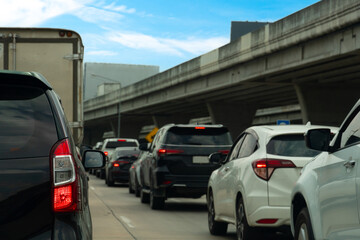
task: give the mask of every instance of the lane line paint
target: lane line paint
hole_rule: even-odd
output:
[[[124,216],[120,216],[120,218],[127,226],[131,228],[135,228],[136,227],[132,225],[131,220],[127,218]]]
[[[94,191],[95,191],[95,188],[91,186],[90,185],[90,189]]]

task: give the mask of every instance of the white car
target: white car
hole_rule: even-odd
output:
[[[301,125],[255,126],[247,129],[239,136],[225,160],[221,161],[220,153],[215,153],[210,156],[210,162],[220,162],[221,166],[212,173],[209,181],[207,198],[208,206],[208,221],[210,233],[214,235],[226,234],[228,223],[236,225],[238,239],[246,240],[253,238],[256,227],[270,227],[277,228],[285,225],[289,230],[290,220],[290,194],[303,166],[320,152],[309,149],[305,146],[304,133],[309,129],[320,126]],[[332,128],[335,133],[337,128]]]
[[[314,129],[307,132],[306,139],[307,144],[310,148],[324,151],[305,167],[292,192],[291,225],[292,232],[296,240],[310,240],[337,239],[341,240],[348,239],[360,239],[360,223],[359,219],[360,209],[360,104],[359,100],[344,121],[338,133],[330,143],[328,129]]]

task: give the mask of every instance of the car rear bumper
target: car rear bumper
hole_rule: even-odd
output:
[[[159,188],[166,189],[166,197],[199,197],[206,194],[209,176],[195,176],[173,175],[169,175],[159,172],[156,175],[156,185]]]
[[[250,226],[259,227],[279,227],[285,225],[290,225],[290,207],[288,206],[263,206],[254,211],[249,217],[248,215],[248,221]],[[256,222],[262,219],[277,219],[276,223],[270,224],[266,224],[258,223]]]

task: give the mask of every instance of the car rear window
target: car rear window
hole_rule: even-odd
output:
[[[170,128],[167,134],[165,142],[167,144],[190,145],[232,145],[232,140],[230,134],[226,128],[201,128],[203,127],[198,128],[192,127],[194,128],[186,127],[174,127]]]
[[[271,139],[267,145],[267,153],[270,154],[283,156],[304,157],[313,157],[319,154],[321,152],[307,148],[305,144],[304,135],[302,134],[294,134],[292,135],[282,135],[276,136]]]
[[[47,97],[42,89],[34,87],[24,87],[18,86],[0,85],[0,159],[26,158],[48,156],[52,146],[57,140],[57,135],[56,128],[51,108]]]
[[[128,141],[111,141],[107,142],[107,143],[105,147],[106,149],[110,149],[120,147],[136,147],[138,146],[136,142],[130,141],[132,142]]]
[[[137,158],[139,154],[140,151],[138,150],[120,150],[116,152],[117,159],[118,158]]]

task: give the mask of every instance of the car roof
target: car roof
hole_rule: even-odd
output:
[[[40,73],[34,72],[28,72],[16,71],[4,70],[0,70],[0,83],[6,83],[10,84],[14,82],[15,81],[25,85],[36,86],[46,89],[50,89],[51,91],[52,87],[51,85]]]
[[[125,140],[129,142],[133,142],[131,141],[135,142],[139,141],[137,139],[127,138],[110,138],[103,140],[108,142],[111,141]]]
[[[178,124],[170,123],[172,124],[168,124],[163,127],[169,128],[174,127],[193,128],[197,127],[214,128],[225,128],[224,125],[220,124]]]
[[[269,135],[279,135],[283,134],[300,133],[305,133],[307,130],[317,128],[328,128],[330,129],[332,133],[337,133],[337,132],[339,128],[337,127],[328,126],[322,125],[315,125],[308,124],[304,125],[271,125],[253,126],[247,129],[248,130],[252,129],[256,132],[260,131],[268,134]]]

